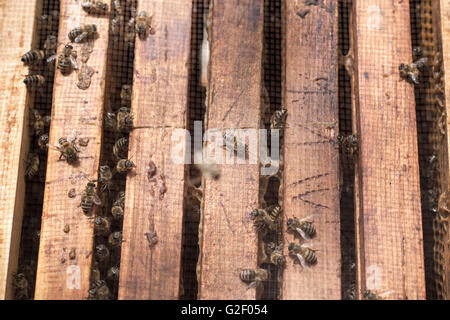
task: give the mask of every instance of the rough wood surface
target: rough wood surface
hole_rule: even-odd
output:
[[[282,299],[341,299],[340,235],[339,214],[340,210],[339,177],[339,149],[336,143],[338,131],[337,76],[337,1],[326,1],[320,6],[310,6],[287,0],[284,15],[286,20],[285,57],[285,107],[288,112],[285,134],[284,153],[284,219],[295,217],[299,219],[310,217],[309,221],[313,221],[318,234],[309,243],[316,252],[318,260],[317,265],[304,269],[289,258],[283,274]],[[291,234],[285,234],[285,255],[290,242],[298,242],[298,238]],[[303,19],[298,13],[306,10],[310,11]]]
[[[249,164],[247,159],[246,164],[225,164],[220,166],[222,171],[220,179],[216,181],[206,180],[204,189],[203,214],[200,233],[199,286],[198,299],[256,299],[256,289],[248,289],[248,285],[240,280],[239,275],[240,269],[257,268],[257,237],[248,213],[258,206],[259,180],[259,164]],[[208,97],[207,129],[215,128],[219,130],[231,128],[259,128],[260,118],[260,108],[263,25],[264,0],[232,0],[230,1],[213,1],[212,28],[210,32],[211,53],[210,58],[210,73]]]
[[[153,127],[136,129],[130,134],[129,153],[137,167],[134,173],[128,174],[126,189],[125,214],[123,233],[124,242],[122,246],[119,293],[119,299],[178,299],[180,278],[185,165],[172,162],[171,154],[177,145],[184,145],[184,141],[172,140],[172,134],[176,128],[186,128],[187,123],[188,68],[189,64],[192,6],[191,1],[175,0],[139,1],[138,12],[144,10],[153,15],[152,25],[155,29],[155,34],[148,37],[146,41],[136,40],[133,88],[132,111],[135,115],[135,125],[139,127]],[[150,182],[147,172],[150,160],[154,162],[158,171]],[[155,231],[159,241],[151,248],[145,234]],[[164,183],[168,191],[161,193]]]
[[[24,66],[20,59],[21,55],[28,51],[37,44],[35,36],[35,16],[39,15],[42,8],[42,1],[36,0],[28,1],[21,0],[17,1],[0,1],[0,39],[2,44],[0,48],[0,58],[2,62],[0,66],[0,161],[2,165],[0,171],[0,182],[2,189],[0,196],[0,299],[9,299],[13,297],[12,286],[13,275],[17,269],[18,257],[24,204],[25,186],[24,172],[26,163],[25,161],[28,148],[28,129],[26,125],[26,120],[28,113],[26,106],[31,104],[32,97],[27,95],[27,89],[23,82],[24,76],[28,74],[28,67]]]
[[[93,246],[93,227],[92,220],[85,216],[80,208],[81,194],[88,181],[81,175],[85,175],[90,179],[96,179],[101,147],[103,108],[104,103],[109,21],[107,17],[88,16],[77,2],[66,0],[60,3],[60,20],[58,42],[64,44],[69,42],[68,35],[69,31],[83,24],[96,24],[99,36],[94,42],[93,51],[87,64],[96,70],[90,86],[87,90],[82,90],[77,87],[78,78],[76,71],[65,77],[56,69],[53,95],[52,118],[50,133],[50,145],[57,146],[59,137],[68,136],[76,129],[79,137],[87,137],[90,141],[87,147],[81,147],[80,160],[78,166],[72,166],[64,161],[57,161],[61,153],[53,147],[49,147],[40,246],[39,251],[35,299],[85,299],[88,294]],[[74,187],[78,196],[74,199],[68,198],[68,193]],[[74,248],[76,252],[76,259],[69,259],[69,253]],[[70,227],[70,233],[64,233],[63,229],[67,223]],[[75,43],[74,47],[80,56],[81,46]],[[65,258],[65,262],[61,263],[61,258]]]
[[[357,254],[359,255],[359,291],[370,290],[388,299],[425,299],[423,248],[418,159],[417,136],[413,85],[400,79],[398,68],[400,63],[410,63],[412,58],[408,1],[398,2],[360,0],[354,7],[354,21],[355,53],[358,108],[357,128],[360,139],[359,166],[358,174],[360,203],[359,214],[355,220],[359,225]]]
[[[445,126],[446,136],[442,138],[438,156],[440,183],[441,190],[449,192],[450,180],[449,172],[450,168],[449,156],[450,144],[450,136],[448,133],[448,128],[449,124],[448,117],[450,113],[450,70],[450,40],[450,3],[447,1],[433,1],[433,15],[435,35],[434,41],[437,43],[442,39],[441,46],[436,49],[442,49],[442,68],[444,72],[442,78],[444,81],[443,86],[445,89]],[[434,228],[435,228],[435,269],[438,298],[443,299],[450,299],[450,245],[450,234],[448,230],[449,212],[441,212],[435,218]]]

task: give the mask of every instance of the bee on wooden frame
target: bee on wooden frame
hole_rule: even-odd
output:
[[[66,75],[67,75],[71,73],[73,69],[78,69],[78,65],[76,61],[77,55],[77,53],[70,44],[66,44],[62,52],[58,55],[56,54],[48,58],[47,61],[49,63],[53,61],[57,58],[57,69],[60,70],[61,74]]]
[[[117,282],[119,280],[119,276],[120,270],[118,266],[112,266],[112,267],[108,269],[107,274],[107,279],[110,281]]]
[[[286,259],[282,252],[283,246],[282,244],[281,244],[277,246],[274,242],[270,242],[266,244],[266,253],[269,257],[269,261],[273,264],[279,266],[284,266],[286,262]]]
[[[89,181],[86,186],[81,195],[81,206],[82,210],[85,215],[89,215],[90,214],[94,204],[98,206],[102,204],[102,200],[98,197],[95,182],[91,181]]]
[[[37,50],[33,49],[22,55],[21,60],[24,64],[29,65],[33,65],[37,64],[44,59],[45,55],[44,51],[40,50]]]
[[[91,67],[86,64],[87,63],[82,63],[81,68],[78,74],[78,78],[77,87],[82,90],[85,90],[89,88],[91,83],[91,79],[95,72],[95,70]]]
[[[254,221],[254,225],[258,233],[265,235],[269,231],[279,231],[280,227],[279,223],[277,219],[281,212],[281,207],[277,205],[276,206],[270,207],[266,209],[254,209],[250,214],[251,219]]]
[[[417,58],[414,63],[409,64],[401,63],[399,66],[400,78],[404,79],[413,84],[418,85],[419,83],[421,70],[427,65],[428,59],[425,57],[420,57],[422,58]],[[416,50],[415,55],[422,55],[420,51]]]
[[[113,149],[113,154],[116,158],[117,159],[123,159],[126,154],[128,150],[128,139],[124,137],[117,139],[113,146],[112,151]]]
[[[155,33],[151,26],[152,16],[148,16],[148,15],[145,11],[141,11],[137,17],[136,20],[136,32],[141,40],[145,40],[147,36],[147,30],[151,34]]]
[[[118,231],[117,231],[110,233],[108,237],[108,242],[110,246],[115,247],[119,247],[121,244],[123,240],[122,239],[122,232]]]
[[[45,83],[45,79],[44,76],[40,75],[29,75],[25,77],[23,82],[24,82],[28,89],[34,89],[43,87]]]
[[[286,223],[287,227],[287,231],[292,232],[297,232],[303,239],[307,240],[311,240],[316,234],[316,230],[311,221],[306,221],[307,218],[300,220],[299,220],[295,217],[287,219]]]
[[[287,111],[286,109],[282,109],[274,112],[274,113],[272,116],[270,121],[271,125],[270,124],[271,129],[280,129],[284,128],[286,120],[287,115]]]
[[[265,269],[258,268],[256,269],[245,269],[241,270],[239,275],[241,280],[245,282],[250,282],[249,288],[255,287],[257,286],[261,286],[264,281],[268,280],[269,276],[269,272]]]
[[[103,15],[107,13],[108,11],[108,4],[102,1],[98,0],[84,0],[80,4],[83,10],[89,14],[94,15]]]
[[[110,257],[110,252],[106,245],[102,244],[100,244],[95,247],[95,258],[100,262],[106,262]]]
[[[69,32],[68,37],[69,38],[71,42],[80,43],[87,40],[95,38],[98,34],[97,32],[97,28],[95,24],[87,24],[73,29]]]
[[[116,130],[117,127],[116,114],[112,112],[106,112],[104,119],[104,125],[105,129],[112,130]]]
[[[291,256],[296,257],[299,261],[303,268],[306,268],[311,265],[315,265],[317,262],[317,257],[315,253],[315,250],[311,249],[305,245],[299,245],[294,243],[290,243],[288,247],[290,257]]]
[[[133,128],[133,122],[134,116],[131,112],[129,108],[123,107],[122,107],[118,110],[116,119],[117,123],[117,130],[120,132],[130,132]]]
[[[126,173],[136,167],[136,165],[129,159],[120,159],[117,163],[115,170],[119,173]]]
[[[68,137],[63,137],[59,138],[58,142],[58,146],[55,147],[60,151],[60,155],[59,159],[60,161],[63,157],[64,158],[68,164],[73,164],[78,161],[78,156],[79,150],[76,144],[76,134],[72,132],[72,135]]]

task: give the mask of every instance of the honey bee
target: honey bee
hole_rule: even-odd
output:
[[[248,148],[247,145],[238,140],[237,137],[235,137],[234,133],[230,131],[226,131],[223,135],[223,139],[225,144],[226,149],[237,154],[239,150],[244,150],[245,152],[245,156],[248,152]]]
[[[85,90],[89,88],[91,83],[91,79],[95,72],[95,70],[91,67],[84,63],[83,63],[81,67],[80,71],[78,74],[78,80],[77,87],[81,89],[81,90]]]
[[[36,153],[29,153],[28,156],[27,163],[27,167],[25,172],[25,176],[29,179],[31,179],[37,174],[39,170],[39,166],[40,162],[39,157]]]
[[[419,82],[421,70],[426,66],[428,60],[426,57],[422,57],[413,63],[409,64],[400,63],[399,68],[400,76],[403,80],[404,79],[413,84],[417,85],[421,82]]]
[[[100,279],[93,281],[93,283],[91,287],[88,292],[88,296],[87,299],[90,300],[109,300],[111,297],[110,291],[105,281]]]
[[[289,253],[289,255],[298,258],[299,261],[303,268],[305,268],[309,265],[315,265],[317,262],[317,257],[315,254],[314,250],[311,249],[305,246],[294,244],[296,243],[290,243],[288,247]]]
[[[79,150],[76,144],[76,137],[69,141],[69,138],[64,137],[60,137],[58,141],[59,146],[55,147],[61,152],[59,159],[60,161],[63,157],[67,162],[68,164],[72,164],[76,162],[78,160],[78,156]]]
[[[123,16],[117,16],[113,18],[112,17],[110,24],[110,34],[112,38],[113,42],[118,42],[121,32],[120,30],[122,25],[123,25],[123,20],[124,20]]]
[[[282,266],[286,264],[286,260],[282,252],[282,245],[278,245],[278,247],[274,242],[270,242],[266,244],[266,252],[269,256],[270,258],[269,259],[271,263],[278,266]]]
[[[122,137],[116,141],[112,148],[114,156],[118,159],[119,159],[123,158],[128,150],[128,139],[124,137]]]
[[[56,54],[57,49],[58,45],[57,38],[55,35],[49,35],[46,39],[44,43],[44,49],[45,55],[46,57],[50,57]]]
[[[125,173],[131,170],[137,166],[130,160],[128,159],[122,159],[117,162],[116,168],[115,168],[117,172],[121,173]]]
[[[77,53],[70,44],[66,44],[62,52],[58,55],[54,55],[48,58],[46,62],[51,62],[57,58],[57,69],[59,69],[61,73],[61,74],[66,75],[70,74],[73,69],[78,69],[78,65],[76,61],[77,55]]]
[[[310,240],[312,238],[316,235],[316,230],[312,222],[308,221],[302,220],[299,221],[298,219],[294,217],[295,218],[288,218],[286,222],[287,226],[287,230],[293,232],[297,232],[302,238],[306,240]]]
[[[50,116],[47,116],[43,117],[38,110],[34,109],[29,110],[31,111],[31,115],[32,121],[31,120],[30,124],[32,127],[33,131],[36,136],[39,136],[44,133],[45,128],[48,128],[50,124]]]
[[[86,40],[91,39],[92,39],[97,36],[97,28],[95,24],[86,24],[88,25],[83,25],[80,27],[75,28],[69,32],[68,36],[71,42],[80,43]]]
[[[113,173],[108,165],[103,165],[105,166],[100,166],[99,171],[99,178],[98,180],[101,185],[100,190],[102,192],[104,192],[107,188],[109,191],[109,189],[111,185],[111,181],[113,177]]]
[[[133,121],[134,117],[132,113],[130,112],[129,108],[123,107],[122,107],[118,110],[117,115],[117,130],[120,132],[128,132],[132,130],[133,128]]]
[[[116,219],[120,219],[123,217],[124,211],[125,192],[123,191],[121,191],[118,196],[118,198],[114,201],[112,206],[111,211],[112,216]]]
[[[112,267],[108,269],[107,274],[107,279],[114,282],[117,282],[119,279],[120,270],[118,266],[112,266]]]
[[[108,243],[113,247],[117,247],[121,245],[122,241],[122,232],[118,231],[114,232],[112,232],[108,237]]]
[[[123,85],[121,89],[120,97],[121,99],[121,106],[129,108],[131,105],[132,92],[132,88],[131,85]]]
[[[150,33],[154,32],[153,31],[151,26],[152,16],[149,17],[145,11],[141,11],[137,17],[135,26],[136,32],[141,40],[145,40],[147,36],[147,30],[150,30]]]
[[[111,112],[106,112],[104,119],[104,125],[105,129],[114,130],[115,130],[117,126],[116,115],[115,113]]]
[[[91,182],[88,182],[86,187],[83,191],[81,197],[81,207],[84,214],[87,215],[90,213],[92,208],[94,204],[99,205],[102,203],[100,199],[97,194],[97,190],[96,186],[94,182],[90,181]]]
[[[43,134],[41,135],[40,135],[37,142],[40,149],[44,151],[47,150],[49,141],[49,137],[48,134]]]
[[[280,129],[284,128],[287,115],[287,111],[286,109],[282,109],[274,112],[274,113],[272,116],[270,121],[271,125],[270,124],[271,129]]]
[[[268,270],[257,268],[259,269],[245,269],[240,272],[240,279],[245,282],[251,282],[249,286],[249,288],[251,287],[258,286],[262,285],[262,282],[267,280],[269,278],[269,274]]]
[[[108,4],[98,0],[85,0],[81,2],[81,6],[83,10],[89,14],[96,15],[102,15],[107,13],[108,11]]]
[[[354,158],[357,154],[358,150],[358,140],[357,135],[353,134],[351,135],[339,135],[338,138],[338,144],[342,147],[343,153],[349,157],[350,159]]]
[[[31,64],[36,64],[43,60],[45,56],[45,55],[44,51],[40,50],[31,50],[21,56],[21,60],[24,64],[33,65]]]
[[[124,38],[126,43],[131,47],[133,47],[135,42],[136,31],[135,30],[136,19],[133,16],[127,23],[125,26]]]
[[[41,75],[29,75],[25,77],[23,82],[25,83],[28,88],[33,88],[42,87],[45,83],[45,78]]]
[[[28,299],[29,297],[29,284],[27,279],[24,273],[19,273],[13,276],[13,281],[14,293],[15,299],[20,300]]]
[[[363,294],[363,298],[367,300],[382,300],[384,299],[380,296],[374,293],[369,290],[366,290]]]
[[[254,225],[257,231],[263,235],[265,235],[269,230],[272,231],[278,231],[279,227],[277,222],[276,221],[270,213],[271,212],[264,209],[254,209],[250,214],[251,219],[254,221]]]
[[[95,216],[93,223],[95,232],[100,235],[105,235],[109,233],[110,231],[111,222],[110,221],[108,218],[97,216],[96,218]]]
[[[100,244],[95,247],[95,256],[99,262],[105,262],[109,259],[110,255],[109,249],[103,244]]]
[[[356,283],[353,281],[350,286],[344,293],[344,295],[343,299],[346,300],[355,300],[357,299],[356,290]]]
[[[120,0],[113,0],[113,6],[115,11],[118,17],[119,16],[123,16],[124,14],[123,9],[120,3]]]

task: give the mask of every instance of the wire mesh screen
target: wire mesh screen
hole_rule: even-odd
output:
[[[119,170],[119,161],[132,161],[132,155],[128,154],[128,147],[130,127],[119,128],[119,113],[132,120],[131,105],[133,87],[135,42],[137,38],[138,0],[112,0],[107,10],[95,5],[95,1],[79,1],[84,13],[108,20],[108,41],[103,118],[102,143],[97,184],[102,205],[92,220],[95,230],[89,291],[84,293],[87,299],[118,299],[121,252],[123,219],[127,175]],[[437,158],[442,146],[443,87],[439,40],[434,31],[432,0],[410,0],[412,45],[421,49],[421,53],[432,65],[422,73],[420,84],[415,87],[417,119],[427,298],[431,299],[448,297],[444,287],[445,242],[448,226],[438,216],[438,200],[442,192]],[[60,0],[43,0],[42,12],[37,16],[37,54],[46,57],[30,66],[30,74],[44,76],[45,84],[34,93],[33,104],[29,106],[29,150],[27,159],[25,207],[21,235],[18,274],[23,274],[28,284],[25,289],[16,285],[15,299],[33,299],[38,255],[47,161],[48,141],[53,98],[54,74],[65,70],[60,58],[66,43],[58,43]],[[261,128],[270,129],[272,115],[283,108],[283,82],[284,0],[264,0],[264,27],[261,86],[261,99],[262,105]],[[185,196],[183,206],[183,225],[179,299],[197,299],[198,287],[199,229],[202,204],[202,172],[193,164],[186,171]],[[355,299],[356,274],[354,160],[346,158],[341,149],[340,178],[341,286],[343,299]],[[188,129],[194,138],[194,122],[199,121],[205,131],[206,89],[202,79],[201,51],[207,37],[206,26],[211,0],[192,0],[191,38],[187,100],[188,106]],[[352,90],[351,78],[344,65],[345,60],[352,55],[351,44],[352,30],[351,19],[353,0],[338,0],[338,54],[340,63],[338,71],[339,134],[343,136],[354,134]],[[269,271],[270,276],[263,284],[260,299],[279,299],[284,269],[266,260],[267,243],[282,244],[283,240],[279,233],[270,233],[259,239],[258,267]],[[260,177],[259,206],[266,208],[283,205],[281,188],[284,173],[281,169],[279,176],[269,178]],[[87,39],[74,59],[81,61],[78,66],[72,65],[73,72],[91,77],[95,74],[95,66],[89,66],[89,55],[95,48],[95,39]],[[78,77],[80,90],[91,83]],[[267,141],[270,150],[271,137],[269,129]],[[283,132],[280,145],[283,151]],[[72,43],[68,34],[67,43]]]

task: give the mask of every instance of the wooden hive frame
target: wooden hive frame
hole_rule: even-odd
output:
[[[318,264],[304,270],[289,258],[277,288],[280,299],[341,299],[340,166],[338,111],[338,67],[343,60],[351,78],[352,94],[353,132],[358,138],[359,149],[355,162],[355,214],[357,269],[356,294],[361,300],[367,290],[390,299],[425,299],[425,279],[416,118],[413,86],[399,78],[398,64],[412,62],[409,2],[356,1],[352,9],[350,53],[341,59],[338,53],[338,9],[335,0],[324,0],[318,5],[307,5],[299,1],[284,1],[281,18],[283,22],[282,106],[289,113],[284,133],[282,191],[283,222],[292,217],[303,218],[312,214],[317,233],[310,244],[317,250]],[[126,178],[125,214],[118,299],[179,299],[182,291],[182,244],[186,197],[190,184],[187,165],[171,163],[170,152],[180,141],[170,141],[175,129],[188,129],[191,26],[196,2],[177,0],[138,1],[137,11],[151,12],[155,33],[136,41],[131,110],[135,114],[134,129],[130,134],[129,152],[137,169]],[[67,32],[80,23],[95,23],[100,31],[89,62],[97,71],[87,92],[76,88],[76,72],[64,78],[56,69],[49,145],[56,145],[59,137],[69,135],[74,127],[90,140],[82,151],[78,168],[58,160],[59,151],[49,148],[35,299],[85,299],[91,284],[94,232],[91,222],[66,194],[72,187],[81,192],[87,181],[79,178],[74,185],[68,176],[83,173],[90,179],[96,179],[101,157],[107,74],[110,21],[107,17],[88,16],[74,1],[60,0],[59,42],[67,43]],[[259,239],[248,213],[261,205],[260,165],[221,165],[222,175],[218,180],[203,180],[201,191],[201,218],[199,232],[198,299],[258,299],[261,293],[238,279],[240,269],[258,268]],[[262,79],[264,52],[264,0],[212,1],[207,33],[210,51],[207,71],[205,129],[263,128],[264,108]],[[0,87],[0,123],[5,129],[0,137],[3,146],[0,151],[0,163],[6,163],[0,175],[5,192],[1,197],[0,234],[0,298],[13,298],[12,282],[17,266],[24,197],[24,157],[29,144],[26,110],[34,98],[22,85],[22,75],[26,73],[18,56],[35,46],[35,17],[41,12],[42,2],[17,0],[0,7],[0,38],[10,41],[0,51],[3,60]],[[444,72],[449,60],[447,28],[448,3],[440,1],[432,8],[437,36],[442,38],[442,61]],[[442,191],[448,188],[448,146],[440,149],[439,160]],[[447,248],[441,254],[444,258],[443,298],[449,298],[449,253]],[[9,25],[23,21],[20,32],[10,36]],[[158,242],[150,247],[145,233],[157,233]],[[288,233],[283,238],[285,256],[290,242],[297,241]],[[158,169],[156,177],[148,177],[150,159]],[[73,249],[77,252],[75,259],[60,260]],[[19,16],[10,14],[16,6],[23,6]],[[70,233],[63,233],[64,225],[70,225]],[[182,149],[188,150],[185,140]]]

